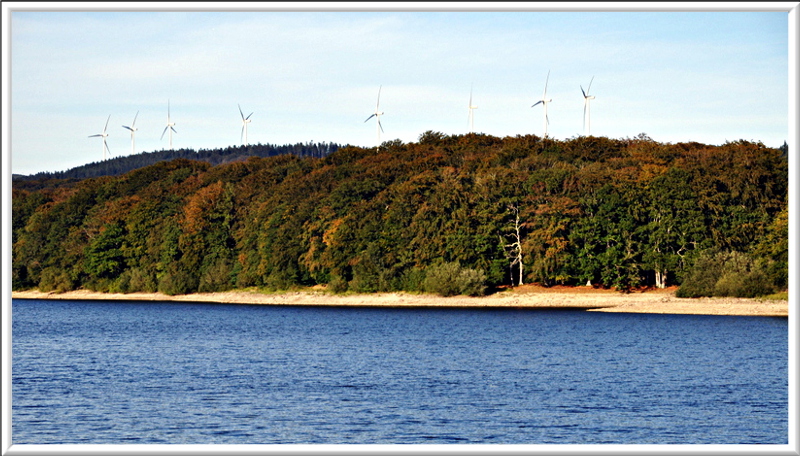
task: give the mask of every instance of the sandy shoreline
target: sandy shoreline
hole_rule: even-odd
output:
[[[329,306],[494,308],[571,308],[605,312],[755,316],[788,317],[788,300],[763,300],[739,298],[676,298],[673,290],[652,290],[625,294],[611,290],[597,290],[582,287],[572,288],[524,286],[483,297],[469,297],[465,296],[447,297],[420,294],[386,293],[337,295],[317,290],[292,291],[268,294],[251,291],[235,291],[172,296],[156,293],[111,294],[80,290],[60,294],[35,291],[12,292],[12,299],[100,300],[123,301],[160,301],[276,305]]]

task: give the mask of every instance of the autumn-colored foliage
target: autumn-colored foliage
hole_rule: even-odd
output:
[[[641,286],[686,285],[700,293],[753,294],[733,274],[750,274],[763,292],[787,287],[788,255],[788,166],[784,152],[742,140],[715,147],[698,143],[660,144],[643,135],[630,139],[582,137],[564,141],[527,136],[499,138],[481,134],[453,135],[426,131],[417,143],[387,142],[376,148],[343,147],[324,157],[273,156],[217,165],[182,159],[162,162],[113,177],[19,183],[13,191],[13,287],[63,291],[82,287],[110,291],[155,291],[176,294],[254,286],[274,289],[323,284],[336,291],[429,291],[473,294],[493,287],[536,282],[546,286],[590,284],[626,290]]]

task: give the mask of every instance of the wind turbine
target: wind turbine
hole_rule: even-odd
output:
[[[135,132],[139,129],[135,127],[135,123],[138,116],[139,111],[138,110],[131,126],[124,126],[122,127],[131,131],[131,139],[132,143],[131,154],[135,154]]]
[[[178,133],[177,132],[174,128],[175,123],[171,122],[170,115],[170,104],[168,99],[168,119],[167,124],[163,132],[162,131],[161,139],[162,141],[164,135],[168,130],[170,131],[169,138],[169,144],[171,150],[172,148],[172,132]]]
[[[473,106],[472,103],[472,88],[471,86],[470,97],[469,105],[468,107],[469,111],[469,115],[470,133],[474,132],[474,115],[473,110],[478,108],[477,106]]]
[[[587,131],[587,135],[590,135],[590,100],[596,99],[594,98],[596,97],[588,95],[593,81],[593,76],[586,91],[584,93],[582,86],[581,87],[584,99],[584,130]],[[587,113],[589,118],[588,127],[588,131],[587,128]]]
[[[365,123],[371,119],[372,117],[376,117],[377,123],[377,127],[376,129],[378,141],[378,145],[380,145],[380,134],[383,130],[380,121],[380,116],[385,113],[379,111],[380,94],[382,86],[380,86],[379,89],[376,108],[376,111],[365,120]]]
[[[110,115],[109,115],[103,131],[101,134],[99,134],[88,136],[91,137],[102,137],[103,139],[103,160],[106,160],[106,152],[110,153],[110,149],[108,148],[106,138],[109,136],[106,131],[110,119]]]
[[[547,104],[553,100],[551,99],[547,99],[546,94],[547,86],[549,81],[549,77],[550,71],[548,71],[545,88],[544,87],[544,92],[542,98],[530,107],[534,107],[539,104],[543,104],[544,110],[544,136],[547,137],[547,127],[549,123],[549,119],[547,115]]]
[[[250,117],[251,115],[252,117],[253,112],[252,112],[245,118],[241,109],[240,105],[238,105],[239,107],[240,114],[242,118],[243,127],[242,128],[242,132],[240,136],[240,141],[242,137],[243,139],[243,143],[246,147],[247,145],[247,124],[251,122]]]

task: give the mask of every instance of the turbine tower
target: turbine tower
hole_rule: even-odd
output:
[[[581,85],[581,90],[583,94],[584,100],[584,130],[586,131],[586,135],[589,136],[591,135],[590,130],[591,125],[590,120],[590,100],[596,99],[594,98],[596,97],[588,95],[593,81],[593,76],[585,93]],[[587,128],[587,116],[588,118],[588,131]]]
[[[106,159],[106,151],[110,154],[110,150],[107,145],[107,140],[105,139],[109,136],[106,131],[110,119],[110,115],[108,116],[103,132],[100,134],[91,135],[88,137],[102,137],[103,139],[103,158],[104,162]]]
[[[240,105],[238,105],[243,124],[241,136],[240,134],[240,141],[244,140],[243,141],[244,146],[248,146],[247,137],[247,124],[251,122],[250,117],[252,116],[253,112],[252,112],[246,117],[244,116],[242,111]]]
[[[380,116],[384,114],[383,112],[380,112],[379,108],[380,94],[382,86],[380,86],[379,89],[376,108],[376,111],[365,120],[365,123],[371,119],[372,117],[376,117],[377,122],[377,126],[376,128],[378,144],[379,145],[381,144],[380,139],[380,134],[383,130],[380,121]]]
[[[170,134],[169,135],[169,144],[171,150],[172,148],[172,132],[178,133],[177,132],[174,128],[175,123],[171,122],[170,113],[170,104],[168,99],[168,119],[167,124],[163,132],[162,131],[161,140],[162,140],[165,133],[169,130]]]
[[[473,100],[472,95],[472,88],[471,86],[470,96],[469,107],[468,105],[469,113],[469,117],[470,133],[474,133],[474,115],[473,110],[478,108],[477,106],[473,106],[472,101]]]
[[[137,111],[132,124],[129,128],[129,126],[124,126],[123,124],[123,128],[124,128],[131,131],[131,139],[132,143],[131,154],[135,154],[135,132],[139,129],[135,127],[135,123],[138,116],[139,111]]]
[[[543,104],[544,110],[544,136],[547,137],[547,127],[549,123],[549,119],[547,113],[547,106],[553,99],[547,99],[546,93],[547,87],[549,81],[549,77],[550,71],[548,71],[545,88],[544,87],[544,92],[542,98],[530,107],[534,107],[539,104]]]

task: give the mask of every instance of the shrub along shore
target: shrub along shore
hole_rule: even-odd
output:
[[[578,309],[606,312],[755,316],[788,317],[788,299],[709,298],[676,298],[674,289],[652,289],[628,293],[585,287],[553,287],[549,288],[527,285],[480,297],[460,296],[443,297],[438,295],[403,293],[335,294],[318,287],[293,291],[265,293],[254,290],[241,290],[169,296],[162,293],[105,293],[86,290],[78,290],[61,293],[47,293],[36,290],[16,291],[11,294],[13,299],[99,300],[114,301],[159,301],[267,305],[421,308],[504,308],[557,309]]]

